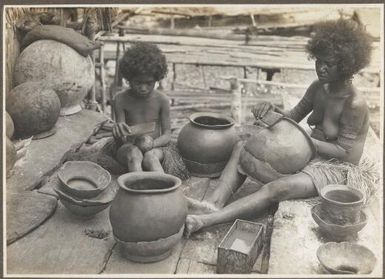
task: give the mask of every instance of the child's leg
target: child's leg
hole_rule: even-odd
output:
[[[117,151],[117,161],[124,165],[127,165],[128,169],[129,172],[140,171],[142,171],[142,163],[143,157],[142,153],[139,148],[134,145],[130,143],[129,143],[122,145]]]
[[[202,215],[188,215],[186,221],[186,227],[185,232],[187,236],[196,231],[202,228],[217,224],[223,223],[235,220],[237,218],[252,218],[267,208],[274,203],[285,200],[299,198],[307,198],[317,195],[316,189],[310,177],[304,173],[299,173],[294,175],[278,179],[269,183],[264,185],[260,190],[248,196],[242,198],[213,213]]]
[[[164,172],[161,162],[163,159],[164,155],[162,149],[158,148],[153,148],[155,149],[150,150],[144,154],[143,163],[143,169],[149,171],[159,171]]]

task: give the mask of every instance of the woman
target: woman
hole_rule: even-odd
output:
[[[307,122],[312,129],[311,138],[316,148],[318,156],[309,163],[301,172],[280,178],[264,185],[258,191],[225,206],[228,199],[245,181],[246,176],[238,172],[238,162],[243,145],[241,141],[235,146],[231,157],[219,180],[218,186],[206,200],[201,202],[189,199],[189,208],[195,210],[195,215],[187,215],[185,234],[188,236],[199,229],[216,224],[232,221],[237,218],[246,218],[254,216],[269,207],[273,203],[289,199],[314,197],[325,185],[346,183],[346,165],[357,165],[360,160],[369,126],[369,118],[368,107],[351,82],[353,75],[366,66],[370,59],[371,39],[362,26],[351,20],[341,20],[329,21],[318,24],[314,35],[309,41],[306,48],[311,57],[315,59],[315,67],[318,79],[312,83],[299,103],[291,110],[287,112],[279,110],[269,103],[258,104],[252,111],[256,119],[262,119],[268,111],[275,110],[294,120],[298,123],[310,113]]]

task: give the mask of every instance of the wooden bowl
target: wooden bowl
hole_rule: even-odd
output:
[[[88,161],[68,161],[63,165],[58,173],[58,177],[61,183],[62,189],[68,194],[76,198],[90,198],[95,197],[105,190],[109,184],[111,180],[111,176],[109,172],[100,166],[92,162]]]
[[[337,241],[341,241],[356,235],[359,231],[363,229],[367,223],[367,219],[366,215],[362,210],[360,213],[360,218],[358,222],[354,224],[350,224],[342,225],[330,223],[326,221],[322,218],[320,213],[321,211],[321,205],[315,205],[311,211],[313,218],[320,228],[321,232],[325,233],[329,239]]]
[[[320,246],[317,251],[317,256],[321,264],[325,269],[331,273],[336,274],[368,274],[372,272],[375,266],[376,262],[376,258],[374,254],[367,248],[361,245],[355,244],[356,243],[344,242],[339,243],[333,242],[329,242]]]

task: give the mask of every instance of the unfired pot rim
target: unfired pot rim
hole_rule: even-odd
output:
[[[179,187],[183,183],[178,177],[160,172],[155,172],[147,171],[145,172],[132,172],[121,175],[117,179],[119,187],[126,191],[133,193],[141,194],[158,193],[164,193],[173,191]],[[139,190],[130,188],[125,185],[128,182],[136,182],[138,179],[142,180],[147,179],[159,179],[159,181],[169,181],[174,183],[173,187],[169,187],[164,189],[159,189]]]

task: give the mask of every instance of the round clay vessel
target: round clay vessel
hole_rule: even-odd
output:
[[[20,138],[25,138],[48,131],[53,128],[58,119],[60,110],[60,101],[56,93],[52,89],[45,87],[44,83],[40,82],[26,82],[17,86],[10,91],[6,98],[6,108],[14,123],[15,129],[15,137]]]
[[[170,237],[173,235],[178,234],[184,224],[187,213],[187,204],[183,194],[179,187],[181,184],[181,180],[174,176],[158,172],[131,172],[118,177],[119,189],[112,203],[110,210],[110,220],[114,236],[121,242],[127,242],[131,243],[140,242],[152,242]],[[154,255],[150,244],[147,248],[147,254],[140,256],[154,256]],[[170,245],[168,249],[173,248]]]
[[[320,195],[322,199],[321,214],[323,219],[328,222],[340,225],[351,224],[356,224],[360,217],[360,212],[363,205],[364,199],[364,194],[360,190],[344,185],[333,184],[335,185],[329,185],[320,190]]]
[[[65,192],[74,197],[79,199],[86,198],[90,198],[94,197],[98,195],[107,188],[111,181],[111,176],[109,172],[100,166],[92,162],[88,161],[68,161],[62,166],[58,172],[58,177],[61,183],[62,188]]]
[[[376,262],[376,258],[372,251],[364,246],[353,243],[347,242],[335,243],[337,242],[329,242],[320,246],[317,250],[317,257],[321,264],[325,269],[331,273],[336,274],[370,274],[373,270],[375,266]]]
[[[7,137],[6,138],[6,168],[7,176],[8,176],[10,171],[13,167],[16,161],[16,150],[14,145],[11,140]]]
[[[288,118],[283,117],[271,127],[257,130],[255,134],[251,135],[245,144],[240,156],[239,171],[249,176],[249,177],[265,183],[269,182],[283,176],[295,173],[305,167],[310,160],[315,156],[315,148],[309,136],[303,128],[299,126],[296,122]]]
[[[204,177],[219,177],[230,157],[235,143],[239,140],[234,127],[234,120],[227,116],[215,113],[203,112],[192,114],[189,118],[190,122],[185,125],[181,130],[178,137],[177,144],[180,153],[188,169],[193,176]]]
[[[60,115],[68,115],[81,111],[80,103],[94,84],[95,78],[95,72],[92,60],[89,56],[85,58],[72,48],[62,43],[52,40],[38,40],[26,47],[17,59],[14,74],[14,80],[16,85],[29,81],[43,81],[46,85],[55,90],[60,99],[62,109]]]
[[[338,241],[349,240],[357,238],[357,233],[365,227],[367,223],[367,219],[366,215],[362,210],[360,213],[360,217],[357,222],[353,224],[349,224],[341,225],[330,223],[322,219],[321,210],[321,205],[315,205],[311,211],[312,216],[314,220],[318,225],[320,229],[321,233],[323,233],[329,240]]]
[[[10,139],[12,139],[14,132],[15,128],[14,130],[14,124],[12,119],[8,112],[5,112],[6,116],[6,136]]]

